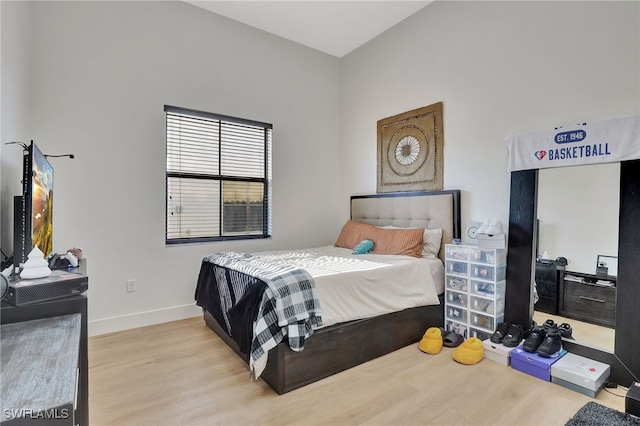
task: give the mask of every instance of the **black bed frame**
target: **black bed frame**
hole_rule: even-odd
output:
[[[304,350],[296,353],[290,349],[286,341],[269,351],[267,364],[261,376],[278,394],[283,394],[407,346],[418,342],[428,327],[440,327],[444,325],[444,301],[441,293],[439,305],[421,306],[371,318],[336,324],[316,331],[305,343]],[[460,238],[460,191],[456,190],[390,194],[378,194],[365,197],[380,197],[449,194],[453,195],[454,238]],[[236,343],[217,322],[211,314],[205,310],[204,317],[206,324],[229,346],[243,359],[248,363],[248,356],[240,351]],[[352,198],[361,198],[364,196],[353,196]]]
[[[303,352],[293,352],[286,341],[269,351],[267,364],[261,376],[278,394],[283,394],[389,353],[419,341],[429,326],[443,326],[444,304],[443,295],[439,295],[440,304],[413,308],[372,318],[337,324],[318,330],[307,340]],[[207,325],[219,336],[241,357],[248,363],[247,355],[240,351],[235,341],[227,335],[210,313],[205,311],[204,318]]]

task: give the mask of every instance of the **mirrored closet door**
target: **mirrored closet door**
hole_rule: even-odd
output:
[[[571,335],[576,342],[613,352],[615,337],[615,276],[617,272],[611,269],[612,277],[597,270],[598,255],[617,259],[618,244],[620,163],[611,163],[546,169],[539,170],[538,177],[537,223],[538,227],[538,260],[536,266],[536,288],[539,298],[534,305],[534,321],[541,324],[550,319],[558,324],[567,323],[572,327]],[[587,280],[588,285],[573,284]],[[573,304],[578,304],[578,310],[573,310]]]

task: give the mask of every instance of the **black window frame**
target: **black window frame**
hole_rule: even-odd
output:
[[[166,154],[165,163],[166,176],[165,181],[165,244],[169,245],[236,240],[245,240],[271,238],[272,230],[271,174],[272,168],[272,124],[263,122],[169,105],[164,105],[165,117]],[[169,237],[170,193],[170,179],[183,179],[181,178],[215,181],[220,184],[217,203],[219,210],[217,215],[218,221],[218,235],[187,237],[182,236],[176,237]],[[218,164],[218,173],[191,173],[169,170],[170,143],[169,138],[170,116],[182,116],[219,122],[218,135],[210,135],[217,138]],[[233,175],[225,175],[221,174],[222,152],[222,141],[221,128],[223,123],[227,125],[260,128],[264,131],[264,146],[263,165],[264,175],[260,177],[252,177]],[[236,182],[259,183],[263,185],[262,204],[262,232],[236,235],[225,234],[223,220],[225,213],[224,192],[223,187],[225,182]],[[258,165],[258,161],[253,164]]]

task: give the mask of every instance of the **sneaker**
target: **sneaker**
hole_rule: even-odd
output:
[[[532,353],[536,352],[538,348],[544,340],[546,336],[546,333],[543,327],[536,326],[531,329],[528,336],[525,340],[523,344],[523,349],[528,352]]]
[[[506,347],[515,347],[519,345],[522,340],[522,337],[524,333],[523,327],[517,324],[512,324],[509,328],[506,334],[502,340],[502,344]]]
[[[461,317],[462,313],[463,312],[457,309],[449,308],[448,313],[449,317],[456,318]]]
[[[486,234],[486,231],[490,224],[490,220],[486,219],[488,220],[485,220],[477,231],[477,234]]]
[[[496,330],[490,337],[490,341],[494,343],[500,344],[501,343],[509,328],[510,324],[505,322],[503,322],[498,324]]]
[[[503,225],[502,222],[501,222],[496,219],[492,219],[490,223],[485,232],[485,234],[489,235],[489,236],[502,234],[504,233],[503,229]]]
[[[556,330],[558,327],[556,323],[551,319],[548,319],[544,322],[543,327],[545,331]]]
[[[560,333],[561,337],[571,339],[573,339],[572,334],[572,327],[567,323],[563,323],[558,326],[558,330]]]
[[[450,278],[449,283],[449,288],[462,291],[467,291],[467,280],[465,279],[454,278]]]
[[[557,330],[551,330],[546,333],[545,338],[536,351],[538,355],[545,357],[552,357],[560,351],[562,350],[562,338],[560,334]]]

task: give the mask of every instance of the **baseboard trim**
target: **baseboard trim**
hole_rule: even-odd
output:
[[[202,308],[193,304],[185,305],[121,316],[88,321],[88,333],[90,337],[125,330],[157,324],[189,318],[202,316]]]

